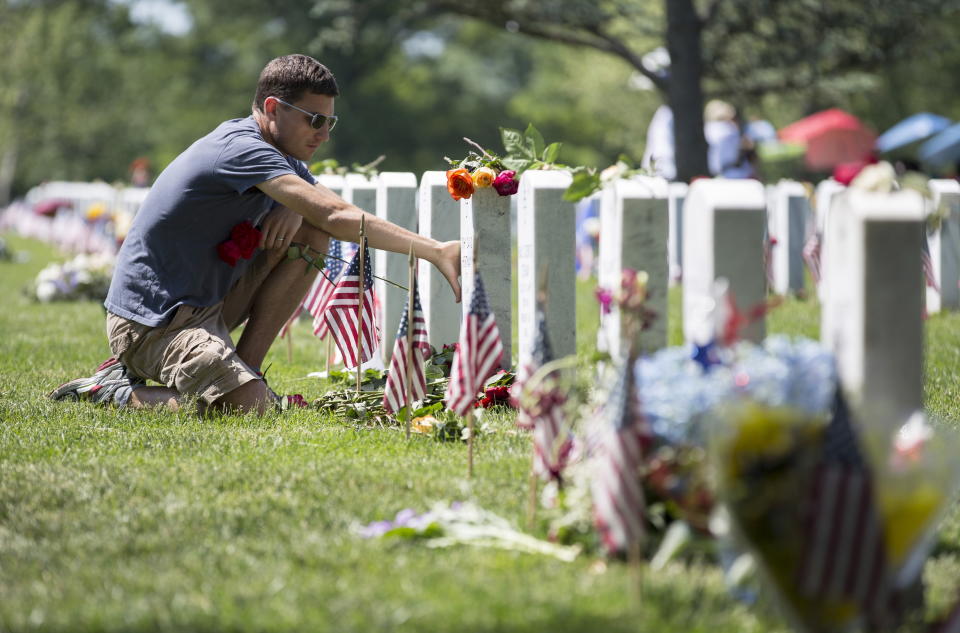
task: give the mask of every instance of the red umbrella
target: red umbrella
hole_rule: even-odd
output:
[[[833,169],[837,164],[862,160],[873,151],[876,136],[875,132],[866,126],[856,117],[844,111],[835,108],[822,111],[799,120],[780,130],[779,135],[782,141],[804,144],[806,148],[805,163],[810,169],[819,171]]]

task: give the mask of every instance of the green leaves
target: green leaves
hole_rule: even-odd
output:
[[[554,142],[547,146],[541,154],[543,162],[548,164],[555,163],[558,157],[561,146],[562,148],[562,143],[558,142]]]
[[[570,185],[563,195],[563,199],[570,202],[577,202],[590,195],[601,187],[600,176],[595,169],[585,168],[573,173],[573,179]]]
[[[552,167],[564,167],[556,163],[562,143],[556,142],[547,146],[542,135],[533,124],[529,124],[523,133],[518,130],[506,128],[500,128],[502,140],[506,154],[501,161],[506,168],[516,171],[518,176],[528,169],[542,169]]]

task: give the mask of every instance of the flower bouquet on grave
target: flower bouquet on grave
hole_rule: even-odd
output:
[[[468,199],[479,189],[492,187],[501,197],[518,193],[520,175],[528,169],[565,170],[571,173],[573,179],[562,197],[568,202],[577,202],[597,191],[606,183],[617,179],[650,172],[636,167],[628,156],[621,154],[614,164],[601,171],[594,167],[581,165],[573,166],[557,162],[562,144],[558,142],[546,144],[542,135],[531,123],[523,132],[514,129],[500,128],[504,154],[499,156],[466,137],[465,141],[473,147],[464,158],[457,160],[445,157],[451,168],[446,172],[448,190],[454,200]]]
[[[918,416],[906,423],[877,461],[869,458],[863,434],[852,419],[841,392],[837,387],[827,414],[808,408],[746,401],[728,404],[715,418],[711,444],[717,493],[737,538],[751,550],[798,631],[817,633],[857,630],[892,631],[900,622],[929,549],[936,524],[957,483],[958,468],[948,459],[956,442],[931,442],[932,429]]]
[[[444,157],[451,167],[446,173],[448,191],[454,200],[469,199],[477,189],[492,188],[501,196],[515,195],[519,188],[519,176],[528,169],[548,169],[555,166],[561,143],[546,145],[540,133],[531,123],[523,133],[516,130],[501,128],[501,137],[506,153],[501,157],[484,148],[468,138],[463,139],[473,147],[463,159],[456,160]]]
[[[516,529],[505,519],[470,502],[457,502],[449,503],[437,502],[428,511],[419,514],[414,510],[409,508],[399,511],[393,520],[382,520],[361,526],[354,526],[355,533],[363,538],[390,538],[421,542],[432,548],[465,545],[493,548],[524,553],[548,555],[565,562],[572,562],[580,552],[580,548],[575,546],[564,546],[538,539]]]
[[[98,253],[96,254],[81,254],[63,263],[51,263],[39,272],[32,285],[26,292],[32,299],[44,303],[54,301],[71,301],[88,300],[103,301],[107,294],[112,276],[115,258],[112,254]]]

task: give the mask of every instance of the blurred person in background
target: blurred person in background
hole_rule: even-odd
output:
[[[741,133],[736,110],[732,105],[724,101],[715,99],[708,102],[704,112],[704,133],[708,146],[708,168],[713,176],[728,178],[755,178],[755,148],[750,138]]]

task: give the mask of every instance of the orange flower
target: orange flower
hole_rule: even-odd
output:
[[[469,199],[475,190],[473,181],[470,174],[466,168],[450,169],[446,172],[447,180],[447,188],[454,200]]]

